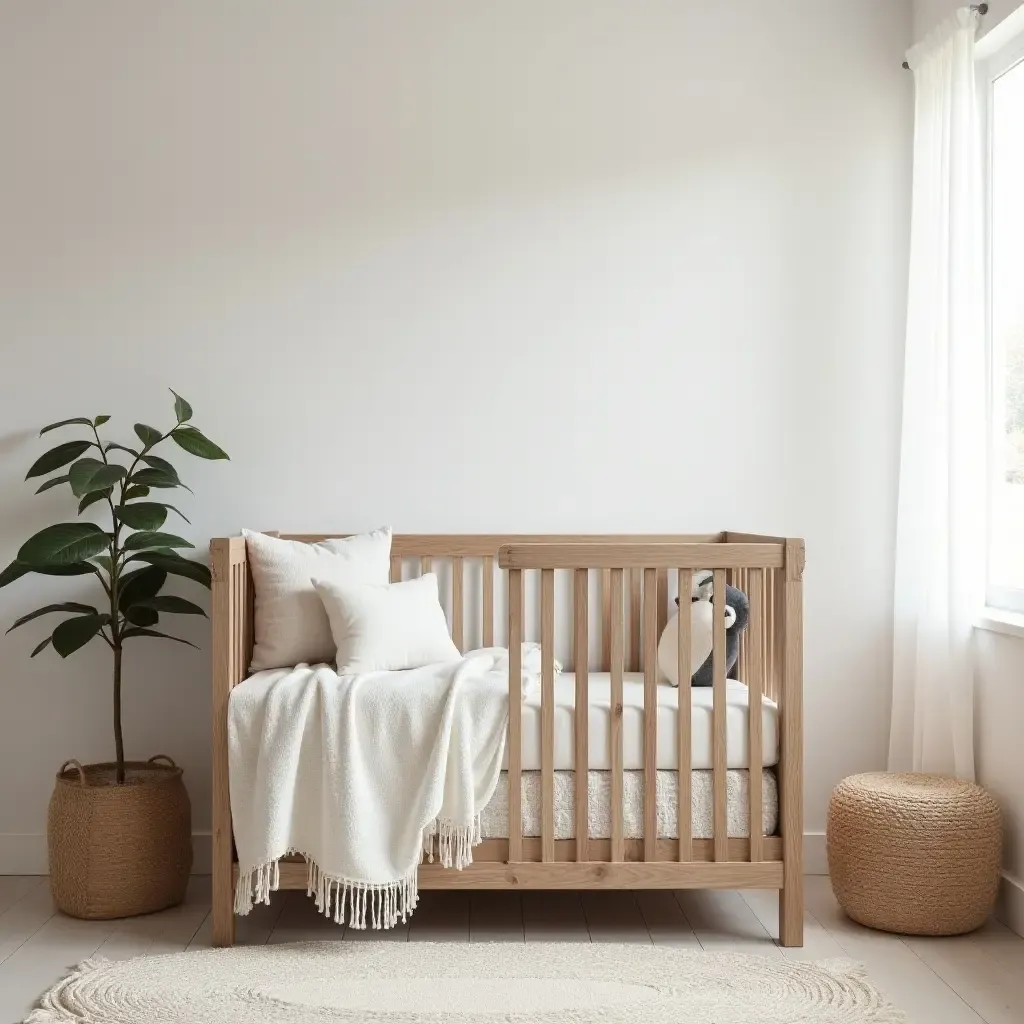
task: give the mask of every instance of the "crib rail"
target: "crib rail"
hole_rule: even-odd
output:
[[[781,538],[733,542],[513,543],[501,547],[497,558],[508,579],[508,642],[512,662],[509,681],[510,718],[508,756],[509,817],[507,854],[510,865],[560,861],[692,865],[768,865],[798,854],[802,835],[800,759],[801,680],[800,676],[802,543]],[[691,825],[692,725],[690,699],[680,699],[677,714],[677,840],[658,836],[658,641],[665,622],[669,579],[687,607],[693,571],[712,569],[715,595],[724,595],[727,582],[744,590],[750,603],[748,627],[740,642],[740,678],[749,685],[749,728],[747,738],[749,841],[729,838],[726,646],[725,600],[714,601],[712,660],[712,839],[694,840]],[[574,748],[575,841],[556,843],[554,817],[554,641],[561,628],[554,601],[556,574],[565,572],[571,577],[571,621],[575,675]],[[609,733],[610,795],[610,838],[606,843],[588,837],[589,673],[589,599],[592,573],[599,575],[602,594],[602,666],[610,675],[612,714]],[[541,822],[539,843],[523,837],[521,797],[522,773],[522,669],[519,653],[525,639],[523,597],[529,575],[539,576],[541,667]],[[643,833],[639,843],[623,838],[623,679],[629,670],[643,671]],[[765,694],[780,704],[782,761],[779,767],[780,837],[764,837],[763,744],[762,715]],[[692,642],[690,615],[680,615],[676,659],[679,679],[689,680]]]

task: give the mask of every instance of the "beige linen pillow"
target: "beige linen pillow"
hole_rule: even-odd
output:
[[[461,659],[460,652],[451,639],[444,613],[439,601],[437,576],[431,572],[416,579],[378,586],[334,582],[315,577],[312,582],[327,612],[337,650],[337,670],[339,674],[355,674],[378,671],[402,670]]]
[[[387,584],[389,579],[391,539],[391,528],[382,528],[369,533],[311,544],[281,539],[243,529],[254,586],[254,648],[250,671],[332,661],[335,656],[335,646],[324,607],[311,582],[312,577],[339,583]]]

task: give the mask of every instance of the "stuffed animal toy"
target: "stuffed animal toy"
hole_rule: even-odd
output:
[[[695,572],[693,576],[690,607],[691,623],[691,685],[705,687],[713,686],[713,672],[712,659],[714,610],[713,572]],[[738,660],[740,635],[746,627],[749,617],[749,603],[745,594],[736,588],[727,585],[725,598],[726,650],[726,676],[731,676]],[[679,686],[677,653],[678,637],[678,612],[667,623],[658,644],[658,663],[662,673],[672,685]]]

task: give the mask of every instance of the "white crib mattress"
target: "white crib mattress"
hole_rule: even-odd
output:
[[[691,768],[712,769],[712,688],[696,687],[679,689],[663,682],[657,686],[658,708],[657,769],[676,770],[678,766],[677,717],[680,692],[691,701]],[[610,674],[593,672],[589,674],[589,769],[610,770],[610,725],[611,719]],[[626,770],[643,769],[644,690],[643,673],[625,673],[623,684],[623,765]],[[575,766],[574,748],[575,674],[569,671],[555,677],[554,770],[572,771]],[[748,743],[749,727],[748,688],[743,682],[727,680],[727,768],[749,769]],[[541,770],[541,697],[539,686],[523,703],[522,730],[522,770]],[[763,696],[762,701],[762,767],[775,766],[779,760],[778,704]],[[507,768],[507,750],[503,766]]]
[[[590,839],[610,839],[610,772],[591,770],[588,774],[588,818]],[[738,838],[749,838],[749,771],[731,770],[727,772],[728,836]],[[713,839],[713,792],[711,771],[696,770],[691,773],[692,838]],[[678,839],[677,814],[678,772],[658,771],[656,776],[658,839]],[[574,772],[556,771],[554,777],[554,822],[556,839],[575,839],[575,795]],[[642,771],[625,771],[623,778],[623,837],[629,839],[643,839],[643,803],[644,779]],[[508,838],[508,775],[502,771],[495,793],[481,814],[482,838]],[[521,775],[523,836],[538,838],[541,834],[541,777],[539,772],[531,771]],[[778,793],[775,772],[765,769],[762,773],[762,835],[774,835],[778,824]]]

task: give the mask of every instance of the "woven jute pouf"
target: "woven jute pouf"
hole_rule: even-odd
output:
[[[51,887],[56,905],[67,914],[81,918],[108,919],[154,912],[183,902],[192,862],[190,803],[179,768],[163,754],[145,762],[126,762],[126,782],[116,784],[116,764],[108,763],[83,766],[75,761],[66,762],[58,774],[48,814],[48,840]]]
[[[979,786],[942,775],[915,773],[872,773],[849,777],[835,788],[829,804],[827,826],[827,853],[832,886],[838,902],[851,919],[875,929],[905,934],[951,935],[969,932],[984,923],[994,903],[1000,876],[1002,833],[1001,811],[994,798]]]

